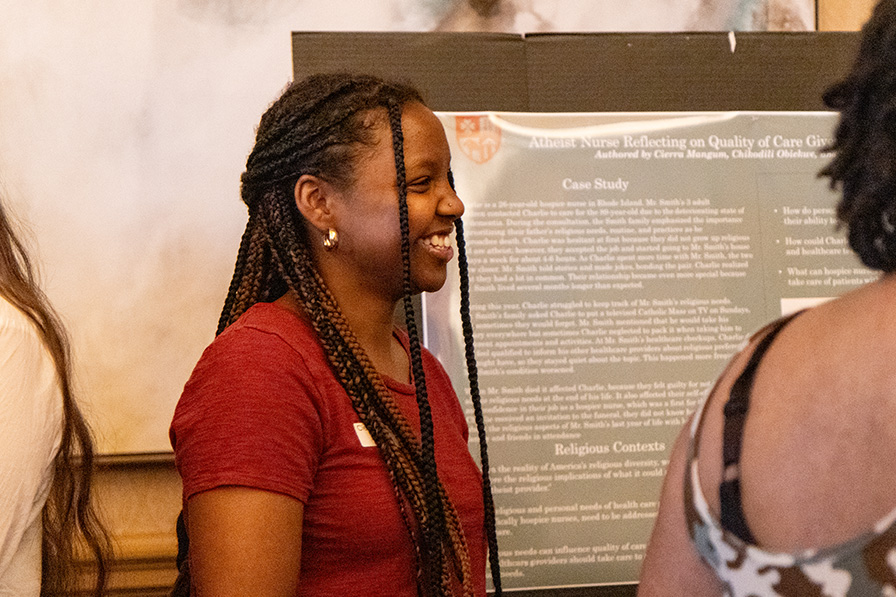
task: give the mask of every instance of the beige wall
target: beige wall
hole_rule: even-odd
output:
[[[876,2],[875,0],[818,0],[818,29],[822,31],[857,31],[869,16]]]

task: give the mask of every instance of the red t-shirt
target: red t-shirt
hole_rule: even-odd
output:
[[[304,504],[300,589],[296,595],[380,595],[417,597],[415,551],[407,532],[385,464],[375,446],[368,446],[354,425],[360,422],[344,389],[332,373],[312,327],[289,311],[271,303],[258,303],[217,337],[204,353],[186,385],[175,412],[169,435],[183,482],[185,516],[189,525],[186,500],[200,492],[227,485],[246,486],[290,495]],[[467,448],[468,430],[463,412],[444,369],[428,351],[423,350],[423,362],[433,419],[437,469],[461,520],[471,558],[477,595],[485,595],[485,542],[480,472]],[[419,438],[419,421],[414,386],[387,378],[385,382]]]

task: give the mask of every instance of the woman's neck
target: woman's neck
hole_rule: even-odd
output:
[[[409,382],[409,359],[405,349],[394,335],[394,314],[396,305],[385,302],[354,300],[341,300],[337,299],[338,307],[355,337],[379,374],[390,377],[398,381]],[[307,316],[297,297],[290,291],[275,302],[295,313],[305,320]]]

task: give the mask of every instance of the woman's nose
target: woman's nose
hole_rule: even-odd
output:
[[[461,217],[465,211],[465,207],[463,203],[451,187],[449,187],[445,193],[443,198],[441,198],[438,207],[440,215],[450,216],[454,219]]]

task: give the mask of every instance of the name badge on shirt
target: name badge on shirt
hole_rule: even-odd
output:
[[[376,445],[372,437],[369,432],[366,428],[364,424],[360,422],[357,422],[353,424],[357,436],[362,447],[373,447]]]

